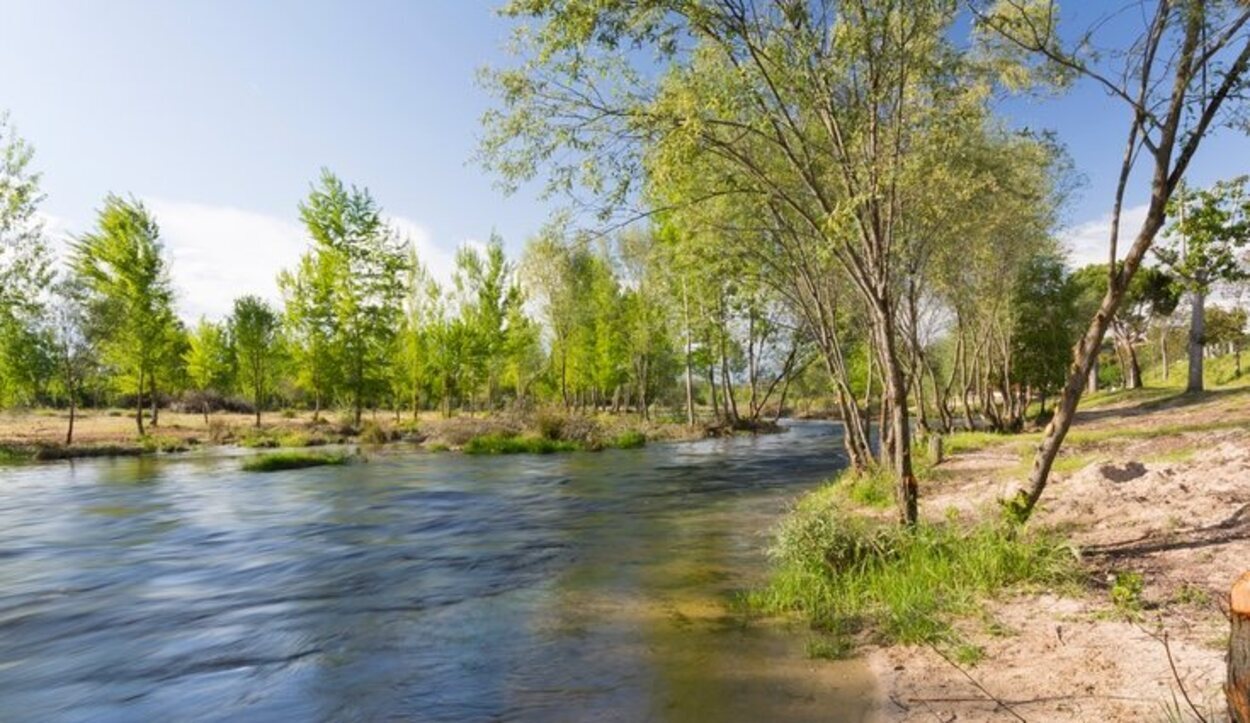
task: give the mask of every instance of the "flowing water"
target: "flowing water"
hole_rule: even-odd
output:
[[[365,464],[266,474],[241,473],[238,457],[216,455],[81,461],[0,470],[0,720],[62,721],[275,720],[495,720],[678,721],[861,720],[867,713],[871,680],[859,664],[807,660],[802,632],[745,620],[732,604],[736,594],[761,578],[768,529],[789,501],[841,466],[833,425],[798,422],[785,434],[552,456],[473,457],[450,454],[378,452]]]

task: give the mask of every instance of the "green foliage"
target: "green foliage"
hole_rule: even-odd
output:
[[[521,437],[505,434],[487,434],[472,438],[463,447],[463,453],[477,455],[506,454],[546,454],[575,451],[581,448],[578,443],[552,440],[539,437]]]
[[[373,422],[366,422],[363,426],[358,437],[358,441],[363,444],[369,444],[373,445],[384,444],[393,441],[397,435],[391,433],[380,425]]]
[[[294,451],[281,451],[272,453],[267,453],[246,459],[243,464],[244,471],[253,472],[269,472],[346,464],[351,459],[348,455],[341,453],[317,453]]]
[[[645,447],[647,441],[646,435],[642,432],[637,430],[629,430],[618,435],[609,441],[606,446],[618,449],[633,449]]]
[[[837,484],[844,487],[847,498],[858,505],[873,508],[887,508],[894,503],[895,476],[889,469],[876,465],[863,472],[846,471],[836,479]]]
[[[1143,604],[1142,597],[1144,586],[1144,579],[1140,573],[1130,571],[1115,573],[1113,577],[1113,583],[1110,589],[1110,598],[1117,611],[1126,616],[1133,617],[1140,613]]]
[[[922,523],[912,530],[857,516],[844,508],[837,484],[827,486],[803,498],[782,524],[771,552],[775,568],[769,586],[750,595],[753,605],[768,613],[796,613],[844,645],[861,632],[884,642],[909,644],[932,643],[958,646],[963,643],[952,624],[956,618],[980,613],[982,601],[1018,588],[1063,586],[1078,579],[1077,561],[1071,550],[1046,534],[1013,530],[988,523],[966,528],[954,523]],[[955,654],[972,659],[972,648],[960,653]]]
[[[256,415],[256,422],[259,426],[261,412],[265,405],[275,371],[275,359],[278,353],[277,347],[279,323],[278,314],[263,300],[255,296],[249,295],[236,299],[229,323],[230,333],[236,357],[235,361],[240,383],[250,392]]]
[[[181,324],[174,315],[172,287],[156,220],[138,200],[109,195],[98,214],[95,231],[82,235],[72,244],[71,267],[86,298],[92,317],[92,334],[98,338],[106,360],[122,372],[118,380],[124,384],[123,389],[138,395],[156,390],[158,377],[169,375],[170,366],[181,359]],[[143,433],[142,421],[138,421],[139,431]]]
[[[1220,181],[1210,188],[1196,191],[1181,187],[1169,203],[1169,218],[1174,220],[1165,232],[1165,243],[1155,248],[1155,252],[1163,264],[1174,272],[1190,290],[1205,293],[1215,282],[1248,278],[1247,268],[1238,253],[1250,243],[1250,199],[1246,191],[1248,177],[1242,176],[1226,181]]]

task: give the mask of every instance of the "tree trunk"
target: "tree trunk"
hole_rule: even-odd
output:
[[[1126,385],[1128,389],[1139,389],[1142,387],[1141,372],[1139,361],[1134,346],[1130,343],[1126,345],[1126,354],[1128,363]]]
[[[1194,290],[1191,294],[1191,320],[1188,339],[1188,357],[1189,363],[1187,387],[1186,392],[1191,393],[1203,391],[1204,385],[1203,379],[1204,365],[1203,353],[1204,349],[1205,317],[1205,292],[1201,290]]]
[[[143,370],[140,369],[137,388],[136,409],[135,418],[139,436],[143,437],[145,433],[143,418],[143,391],[145,378]]]
[[[1244,574],[1233,586],[1230,597],[1230,616],[1231,628],[1229,644],[1227,683],[1225,689],[1230,716],[1235,723],[1250,723],[1250,572]]]
[[[159,407],[158,390],[156,384],[155,373],[148,376],[151,381],[150,387],[151,397],[151,426],[155,428],[159,426]]]
[[[686,280],[683,276],[682,290],[683,298],[683,311],[685,331],[685,386],[686,398],[687,426],[693,428],[695,424],[695,417],[692,372],[692,346],[690,320],[688,292]]]
[[[1099,377],[1099,364],[1097,356],[1097,351],[1092,363],[1092,373],[1089,373],[1086,390],[1088,392],[1093,393],[1098,391]]]
[[[1160,335],[1160,347],[1162,371],[1162,378],[1165,383],[1169,380],[1170,365],[1169,362],[1167,344],[1168,328],[1165,323],[1162,327]]]
[[[74,386],[72,382],[72,375],[67,375],[67,386],[69,397],[69,417],[65,443],[67,446],[73,444],[73,437],[76,413],[76,400],[74,392]]]

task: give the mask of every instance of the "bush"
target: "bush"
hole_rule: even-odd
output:
[[[536,426],[539,434],[542,438],[555,441],[564,439],[564,430],[567,418],[559,414],[548,412],[541,412],[536,419]]]
[[[179,439],[172,437],[146,435],[140,439],[140,443],[145,453],[153,453],[157,452],[166,453],[182,452],[186,451],[190,448]]]
[[[848,513],[837,485],[829,485],[805,497],[781,525],[771,554],[775,570],[767,587],[750,595],[749,602],[762,612],[798,614],[832,639],[829,648],[852,650],[856,634],[869,633],[885,642],[908,644],[934,643],[949,645],[955,654],[963,643],[952,625],[955,617],[981,612],[981,602],[1012,588],[1073,584],[1079,573],[1075,555],[1054,537],[986,523],[967,528],[952,522],[941,524],[923,523],[912,529]]]
[[[375,422],[365,422],[358,437],[361,443],[375,445],[384,444],[398,438],[397,434],[394,435]]]
[[[580,448],[576,443],[562,441],[555,441],[538,437],[521,437],[505,434],[488,434],[472,438],[464,445],[463,450],[466,454],[548,454],[558,452],[574,451]]]
[[[243,464],[243,470],[251,472],[268,472],[331,465],[339,465],[346,464],[350,458],[345,454],[337,453],[316,453],[289,451],[262,454],[245,460]]]

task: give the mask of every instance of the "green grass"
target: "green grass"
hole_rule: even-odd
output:
[[[0,464],[18,464],[35,460],[37,451],[32,448],[12,445],[0,445]]]
[[[646,435],[640,431],[636,430],[628,430],[618,435],[607,443],[608,447],[620,449],[634,449],[644,447],[647,442]]]
[[[279,440],[266,432],[255,430],[246,434],[238,440],[237,444],[242,447],[247,448],[275,448],[279,446]]]
[[[977,451],[995,446],[1019,442],[1037,436],[1028,434],[1020,434],[1012,435],[987,431],[959,431],[947,435],[943,440],[945,454],[949,455]]]
[[[767,586],[749,595],[748,602],[754,609],[771,614],[797,614],[830,640],[821,650],[853,650],[861,635],[885,643],[942,645],[960,660],[975,660],[978,649],[968,644],[954,628],[955,620],[984,616],[983,602],[1011,590],[1062,587],[1075,583],[1081,573],[1075,554],[1056,537],[1031,530],[1012,530],[991,522],[969,527],[953,523],[922,523],[913,530],[860,516],[848,509],[837,484],[823,487],[803,499],[782,525],[771,553],[775,570]]]
[[[244,460],[243,469],[250,472],[267,472],[333,465],[343,465],[349,461],[349,456],[341,453],[316,453],[296,451],[279,451],[281,452],[266,453]]]
[[[837,478],[837,482],[842,488],[847,498],[860,506],[883,509],[894,505],[894,492],[895,478],[892,472],[883,467],[875,467],[865,473],[856,473],[848,470]]]
[[[552,440],[539,437],[522,437],[503,434],[487,434],[470,439],[463,447],[463,453],[476,455],[499,454],[547,454],[561,452],[576,451],[582,447],[574,442]]]

